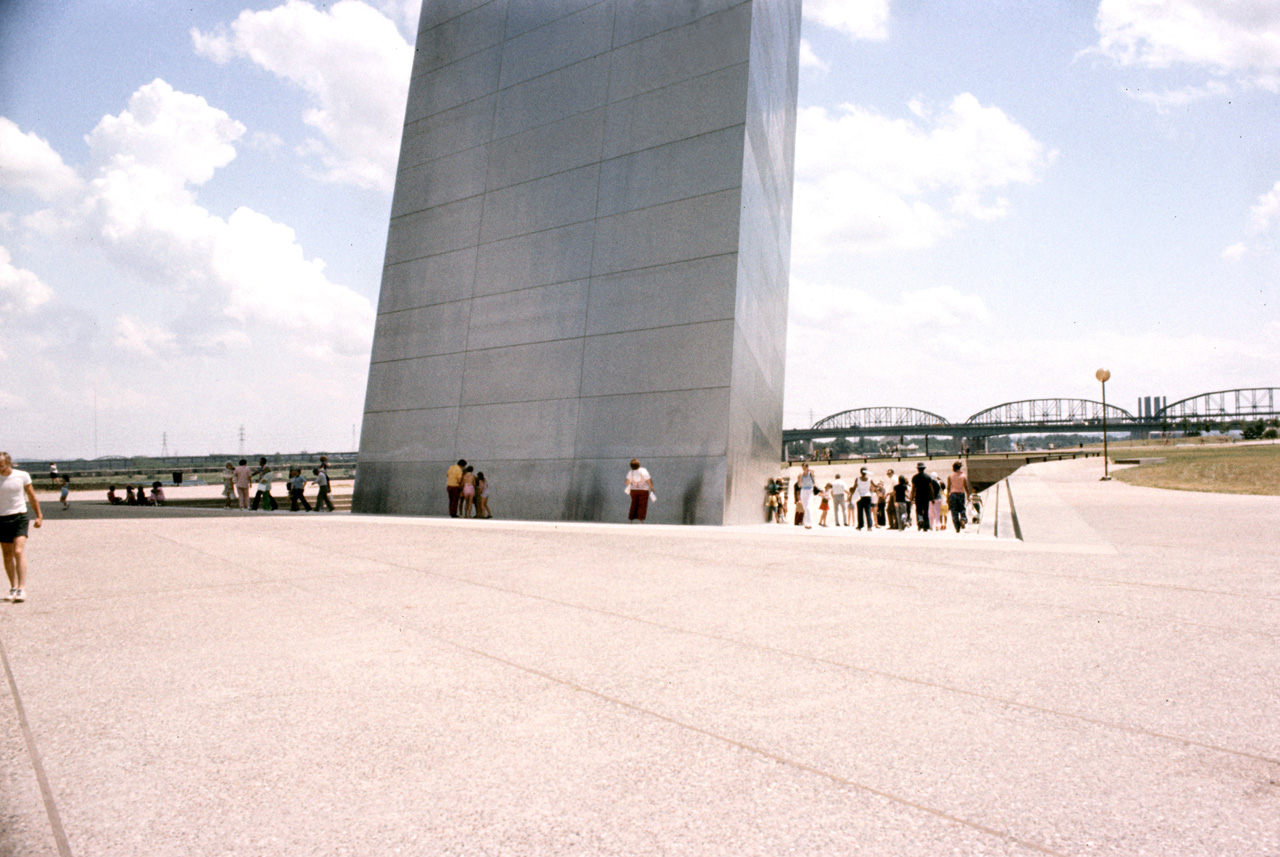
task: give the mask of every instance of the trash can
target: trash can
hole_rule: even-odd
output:
[[[182,471],[174,471],[172,474],[173,480],[173,484],[176,485],[181,484],[183,480],[183,475]]]

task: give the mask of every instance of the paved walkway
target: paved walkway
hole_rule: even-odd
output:
[[[0,605],[0,633],[9,681],[0,683],[0,855],[837,855],[1280,855],[1280,499],[1165,492],[1097,481],[1097,461],[1031,465],[1010,480],[1026,542],[967,535],[808,533],[789,526],[704,529],[161,510],[54,511],[32,541],[28,603]]]

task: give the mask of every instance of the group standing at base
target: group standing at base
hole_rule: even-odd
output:
[[[910,479],[888,467],[883,479],[879,479],[866,467],[861,467],[857,478],[848,483],[837,472],[833,481],[821,485],[807,463],[803,463],[791,491],[794,502],[794,524],[811,530],[813,526],[813,504],[818,504],[818,526],[855,527],[859,531],[876,529],[934,531],[948,529],[948,517],[955,532],[962,532],[969,524],[969,507],[973,508],[975,524],[980,517],[981,500],[970,484],[961,462],[956,461],[944,482],[936,472],[928,474],[925,462],[917,462],[917,471]],[[766,487],[766,522],[786,523],[789,496],[782,480],[771,480]]]
[[[493,518],[489,505],[490,495],[490,485],[483,472],[478,472],[464,459],[460,459],[445,472],[449,518]],[[629,501],[628,520],[632,523],[643,523],[647,516],[649,503],[656,498],[653,478],[637,459],[632,459],[626,474],[624,489]]]
[[[478,472],[464,459],[460,459],[449,467],[446,476],[446,489],[448,500],[449,518],[474,518],[487,519],[492,517],[489,507],[489,484],[483,472]]]

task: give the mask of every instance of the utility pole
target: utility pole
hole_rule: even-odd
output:
[[[245,455],[245,428],[242,423],[239,428],[239,455],[242,459]]]
[[[161,458],[168,458],[170,454],[169,451],[169,447],[167,441],[167,431],[162,434],[162,443]]]

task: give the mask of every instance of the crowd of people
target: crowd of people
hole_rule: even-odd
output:
[[[937,472],[929,473],[925,462],[917,462],[915,474],[909,478],[889,467],[881,479],[864,466],[852,483],[846,482],[838,472],[832,481],[821,484],[806,462],[789,492],[783,480],[770,480],[766,487],[766,521],[782,524],[788,519],[788,506],[794,506],[794,525],[812,529],[816,511],[817,526],[856,526],[857,531],[876,529],[934,531],[948,529],[948,519],[956,532],[962,532],[969,523],[969,508],[973,509],[973,522],[980,520],[981,500],[970,484],[961,462],[957,461],[944,481]]]
[[[226,462],[223,480],[223,493],[226,509],[236,505],[243,510],[255,511],[259,509],[274,511],[280,507],[272,492],[277,473],[264,457],[259,457],[257,468],[250,468],[247,459],[240,459],[238,463]],[[320,456],[320,464],[311,470],[311,477],[306,476],[301,467],[290,466],[285,484],[291,511],[334,511],[330,493],[331,489],[327,456]],[[318,487],[314,508],[305,496],[305,488],[310,481]],[[250,493],[256,486],[256,491],[250,500]]]

